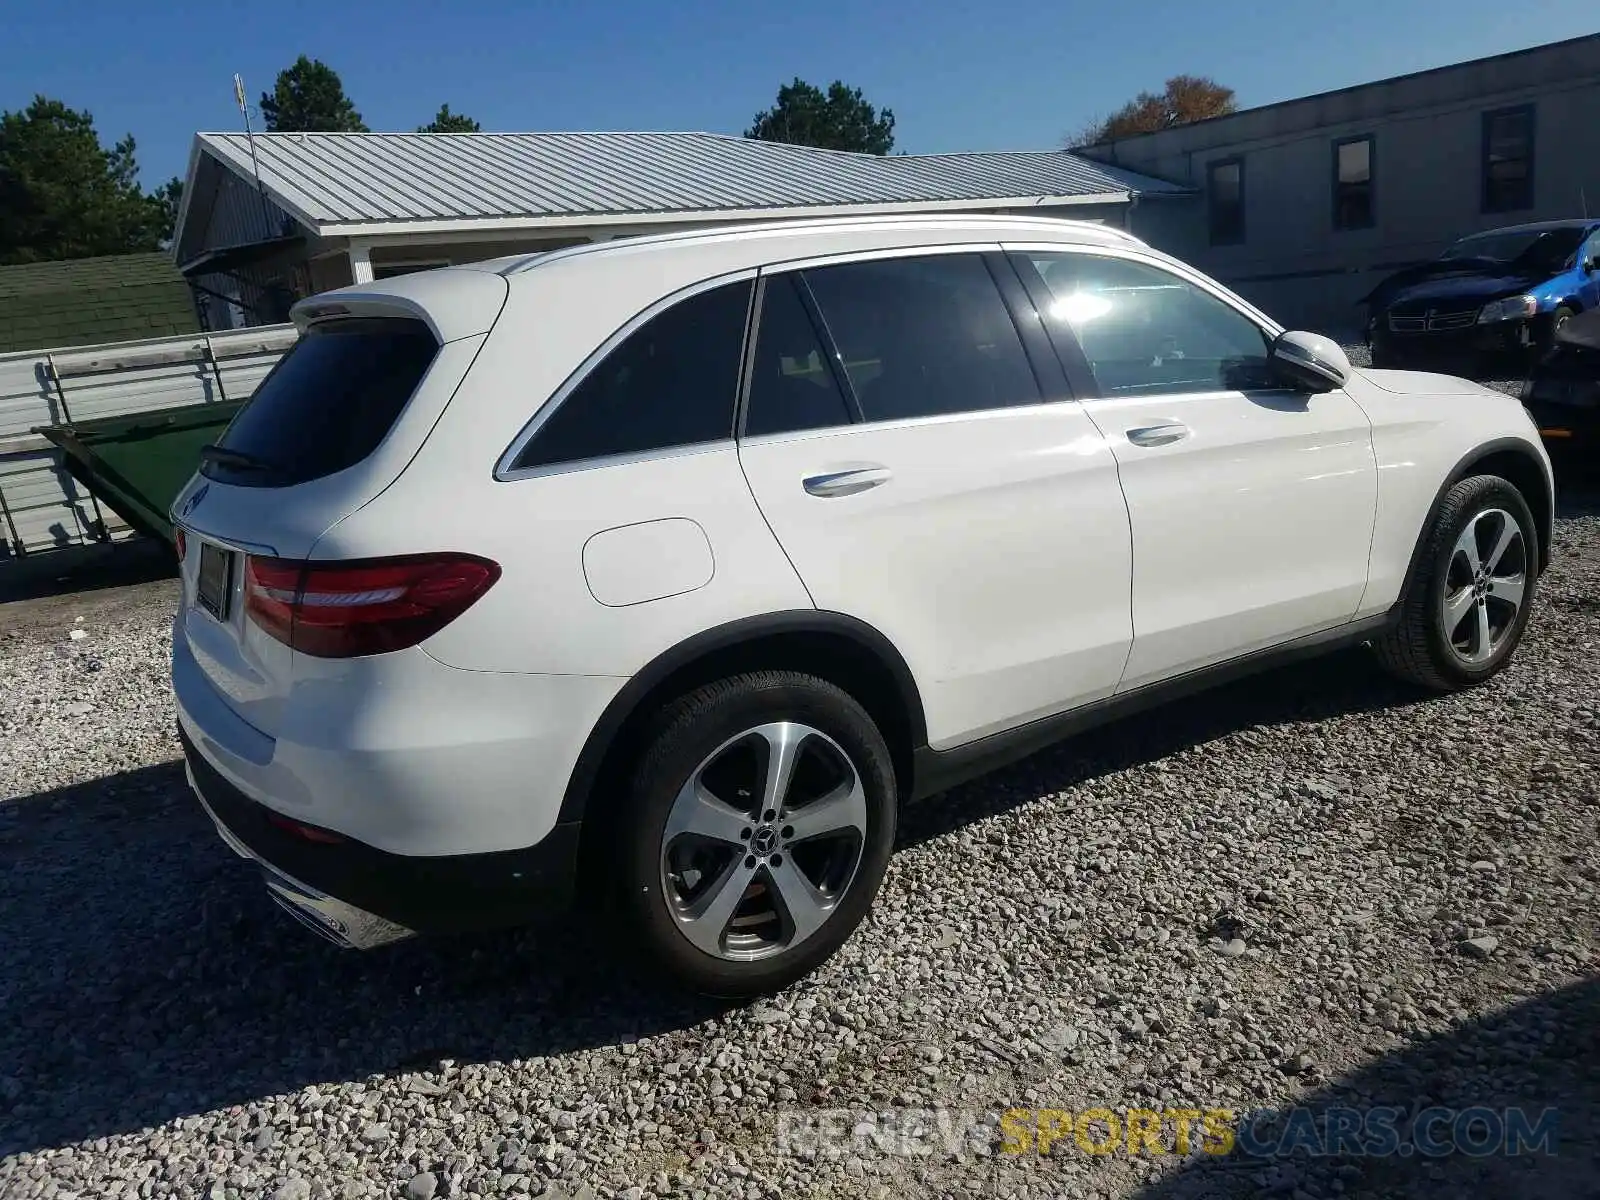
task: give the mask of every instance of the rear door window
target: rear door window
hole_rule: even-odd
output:
[[[987,265],[977,254],[945,254],[850,263],[804,271],[804,276],[838,351],[848,379],[867,422],[947,415],[1039,403],[1042,395],[1015,325]]]
[[[547,466],[731,439],[752,282],[744,281],[715,287],[685,299],[650,318],[605,357],[562,401],[544,422],[514,463],[513,469]]]
[[[259,386],[217,443],[220,451],[202,464],[202,474],[217,481],[246,486],[288,486],[321,478],[356,465],[372,453],[395,424],[437,354],[438,344],[427,324],[411,318],[347,319],[311,326]]]
[[[758,328],[745,427],[746,436],[781,434],[851,424],[852,414],[823,344],[800,297],[796,274],[780,274],[771,278],[766,287]]]

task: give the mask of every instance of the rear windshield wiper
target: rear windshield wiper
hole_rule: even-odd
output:
[[[244,452],[226,448],[213,444],[209,444],[201,448],[200,456],[203,463],[216,465],[239,471],[278,474],[284,474],[284,469],[278,465],[256,456]]]

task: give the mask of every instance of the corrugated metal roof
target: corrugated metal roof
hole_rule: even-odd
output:
[[[610,216],[883,204],[944,203],[987,200],[1186,192],[1185,187],[1092,162],[1064,151],[879,157],[786,145],[706,133],[491,133],[469,134],[359,133],[262,134],[254,138],[263,183],[269,191],[313,226],[550,217]],[[249,146],[244,134],[197,134],[200,145],[248,179],[252,171]]]

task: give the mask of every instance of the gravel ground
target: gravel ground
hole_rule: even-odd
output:
[[[166,683],[171,582],[0,607],[0,1197],[350,1198],[364,1196],[971,1196],[1576,1196],[1600,1193],[1600,700],[1600,491],[1567,495],[1529,640],[1508,672],[1470,694],[1424,700],[1379,676],[1359,651],[1274,673],[1107,728],[911,810],[874,917],[829,966],[779,998],[736,1010],[661,996],[571,934],[518,934],[345,953],[316,940],[273,908],[250,869],[226,851],[185,791]],[[1049,1155],[1005,1155],[975,1136],[918,1156],[873,1143],[781,1141],[789,1111],[948,1109],[1308,1106],[1427,1103],[1561,1108],[1557,1157],[1296,1159],[1082,1153],[1069,1139]]]

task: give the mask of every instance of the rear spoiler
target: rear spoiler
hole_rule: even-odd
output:
[[[442,268],[333,290],[296,302],[289,316],[302,331],[319,321],[355,317],[403,316],[423,320],[442,344],[489,332],[503,307],[510,287],[501,274],[462,268]]]

